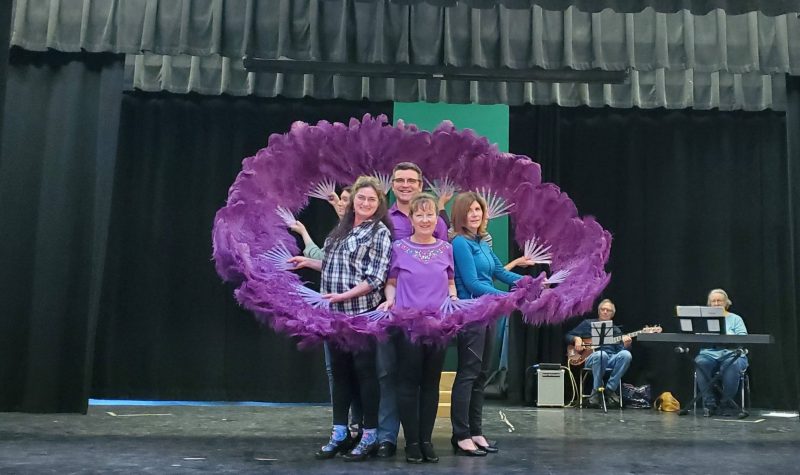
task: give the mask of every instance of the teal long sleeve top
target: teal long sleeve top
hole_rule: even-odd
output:
[[[496,279],[511,286],[523,276],[506,270],[505,270],[498,258],[487,243],[479,239],[472,239],[459,234],[452,241],[455,266],[455,283],[459,299],[475,298],[489,294],[503,294],[504,292],[494,287],[492,279]]]

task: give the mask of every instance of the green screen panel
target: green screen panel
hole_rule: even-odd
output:
[[[508,152],[509,122],[509,110],[507,105],[452,104],[440,103],[406,103],[394,102],[394,121],[401,119],[405,122],[415,124],[422,130],[433,131],[443,120],[450,120],[457,129],[472,129],[479,135],[486,137],[489,141],[496,144],[501,151]],[[508,246],[509,223],[506,216],[489,221],[488,230],[493,236],[493,249],[502,263],[507,262],[509,253]],[[505,323],[505,317],[498,321],[498,339],[492,364],[492,370],[498,367]],[[457,352],[451,343],[446,355],[444,367],[445,371],[455,371],[457,367]],[[507,291],[507,285],[497,282],[497,287]]]
[[[509,109],[507,105],[454,104],[438,103],[427,103],[421,102],[409,103],[395,102],[394,107],[394,121],[401,119],[407,123],[413,123],[423,130],[433,131],[443,120],[450,120],[457,129],[472,129],[479,135],[486,137],[491,142],[496,144],[501,151],[508,152],[509,122]],[[493,238],[493,247],[501,262],[508,262],[508,233],[509,229],[507,216],[490,221],[488,229]],[[502,283],[499,288],[506,288]]]

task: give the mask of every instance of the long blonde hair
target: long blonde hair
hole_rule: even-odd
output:
[[[486,228],[488,221],[487,206],[485,200],[477,193],[469,191],[457,194],[454,199],[451,211],[452,224],[453,230],[456,235],[463,235],[468,237],[477,237],[484,238],[487,234]],[[476,236],[467,228],[467,215],[473,202],[478,202],[482,210],[483,214],[482,221],[478,229]]]

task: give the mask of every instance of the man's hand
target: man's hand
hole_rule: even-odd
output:
[[[391,300],[387,300],[381,303],[377,308],[377,310],[386,311],[390,310],[393,306],[394,305],[394,301],[393,299]]]
[[[623,344],[626,348],[631,346],[632,342],[632,338],[630,336],[624,335],[622,338],[622,340]]]
[[[573,343],[575,350],[579,352],[583,350],[583,342],[581,337],[575,337]]]

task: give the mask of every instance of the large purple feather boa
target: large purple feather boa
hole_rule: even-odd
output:
[[[358,349],[371,337],[385,338],[388,327],[402,328],[415,341],[442,345],[466,325],[490,323],[499,316],[520,309],[525,322],[532,324],[556,323],[591,310],[593,302],[611,278],[604,270],[610,251],[611,236],[591,217],[579,217],[574,203],[553,184],[541,182],[540,167],[528,157],[504,153],[469,129],[458,130],[447,120],[431,133],[400,121],[392,127],[384,115],[374,118],[366,114],[361,121],[352,118],[348,125],[323,121],[314,126],[296,121],[288,133],[270,135],[267,147],[243,161],[243,167],[229,191],[227,205],[217,212],[213,230],[213,254],[217,272],[225,280],[238,286],[234,294],[241,305],[254,312],[258,320],[280,332],[297,338],[300,348],[326,340],[340,347]],[[275,267],[263,254],[282,242],[291,253],[298,253],[295,240],[275,211],[279,205],[296,214],[308,204],[307,193],[326,177],[340,184],[351,184],[358,176],[377,172],[387,174],[402,160],[417,163],[431,180],[449,177],[461,190],[488,188],[514,206],[510,208],[517,244],[535,237],[552,246],[551,272],[567,268],[571,272],[565,281],[551,288],[544,284],[545,274],[521,279],[507,295],[481,297],[472,306],[446,314],[394,308],[390,318],[374,321],[362,316],[353,316],[310,305],[297,294],[294,286],[302,283],[296,274]]]

